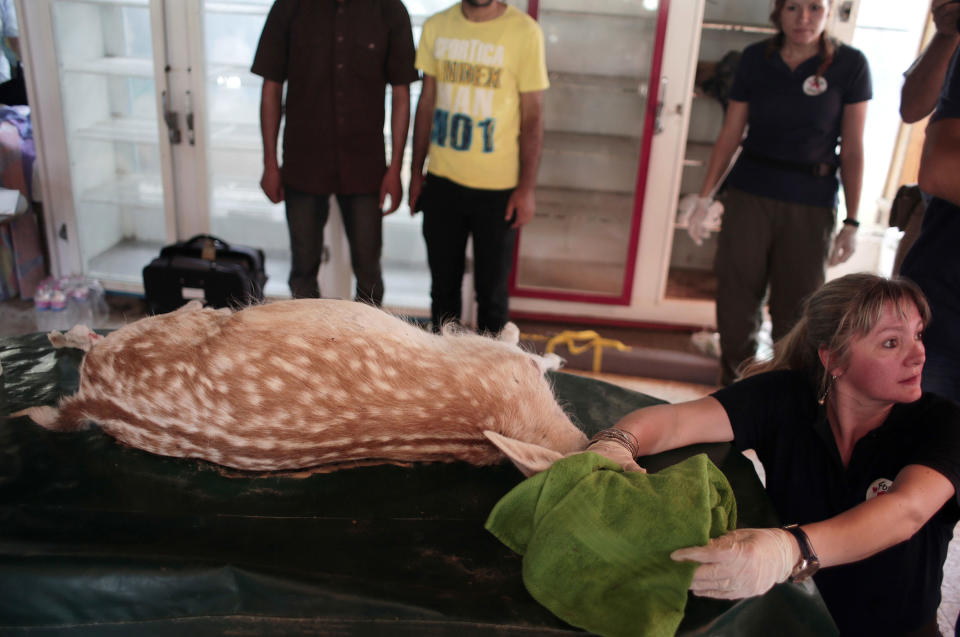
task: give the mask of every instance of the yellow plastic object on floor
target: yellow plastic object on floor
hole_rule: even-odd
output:
[[[611,347],[619,351],[628,351],[632,348],[617,340],[604,338],[594,330],[574,331],[567,330],[560,333],[550,339],[547,343],[545,349],[545,353],[554,353],[557,345],[565,345],[571,355],[577,355],[593,348],[593,360],[592,373],[599,373],[602,369],[602,356],[604,347]],[[576,343],[581,340],[586,341],[583,345]]]

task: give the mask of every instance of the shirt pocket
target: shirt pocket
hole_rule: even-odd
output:
[[[359,30],[353,43],[352,60],[353,71],[362,78],[384,80],[389,41],[387,29],[383,26],[372,24],[368,24]]]

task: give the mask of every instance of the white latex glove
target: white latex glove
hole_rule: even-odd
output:
[[[786,581],[800,557],[799,545],[790,533],[781,529],[738,529],[710,541],[707,546],[678,549],[670,555],[676,561],[696,561],[702,563],[695,571],[690,590],[701,596],[725,599],[736,599],[763,594],[776,584]]]
[[[590,443],[586,450],[600,454],[618,464],[627,472],[639,472],[646,473],[645,469],[638,465],[626,447],[614,441],[608,440],[601,440]]]
[[[701,197],[692,194],[683,197],[679,203],[681,225],[686,225],[688,233],[697,246],[701,246],[704,240],[709,237],[712,229],[718,227],[724,210],[722,204],[709,197]]]
[[[845,262],[851,257],[855,250],[856,244],[856,235],[857,229],[855,226],[844,224],[834,239],[828,262],[831,267]]]

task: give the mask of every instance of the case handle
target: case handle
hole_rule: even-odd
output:
[[[186,245],[192,245],[201,244],[201,259],[212,261],[216,259],[216,253],[218,249],[229,250],[230,248],[229,244],[221,239],[212,235],[204,234],[198,234],[186,241]]]
[[[170,110],[169,105],[168,92],[164,90],[161,96],[162,100],[163,118],[167,126],[168,132],[168,138],[171,144],[179,144],[181,141],[181,132],[178,123],[178,116],[177,112]]]

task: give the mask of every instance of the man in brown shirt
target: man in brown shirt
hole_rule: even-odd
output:
[[[382,215],[395,212],[402,199],[400,171],[409,122],[409,84],[419,78],[414,66],[414,48],[409,16],[401,0],[276,0],[268,15],[251,70],[264,78],[261,102],[261,126],[264,154],[264,171],[260,186],[273,203],[285,200],[292,256],[289,284],[293,297],[320,297],[318,274],[322,255],[324,226],[328,216],[330,194],[337,195],[350,248],[352,266],[357,280],[356,299],[380,305],[383,295],[380,259],[382,240]],[[392,85],[391,162],[386,166],[383,133],[386,83]],[[285,114],[282,168],[277,159],[277,142],[281,118]],[[282,102],[284,81],[287,85],[285,108]],[[381,212],[388,194],[391,206]]]

